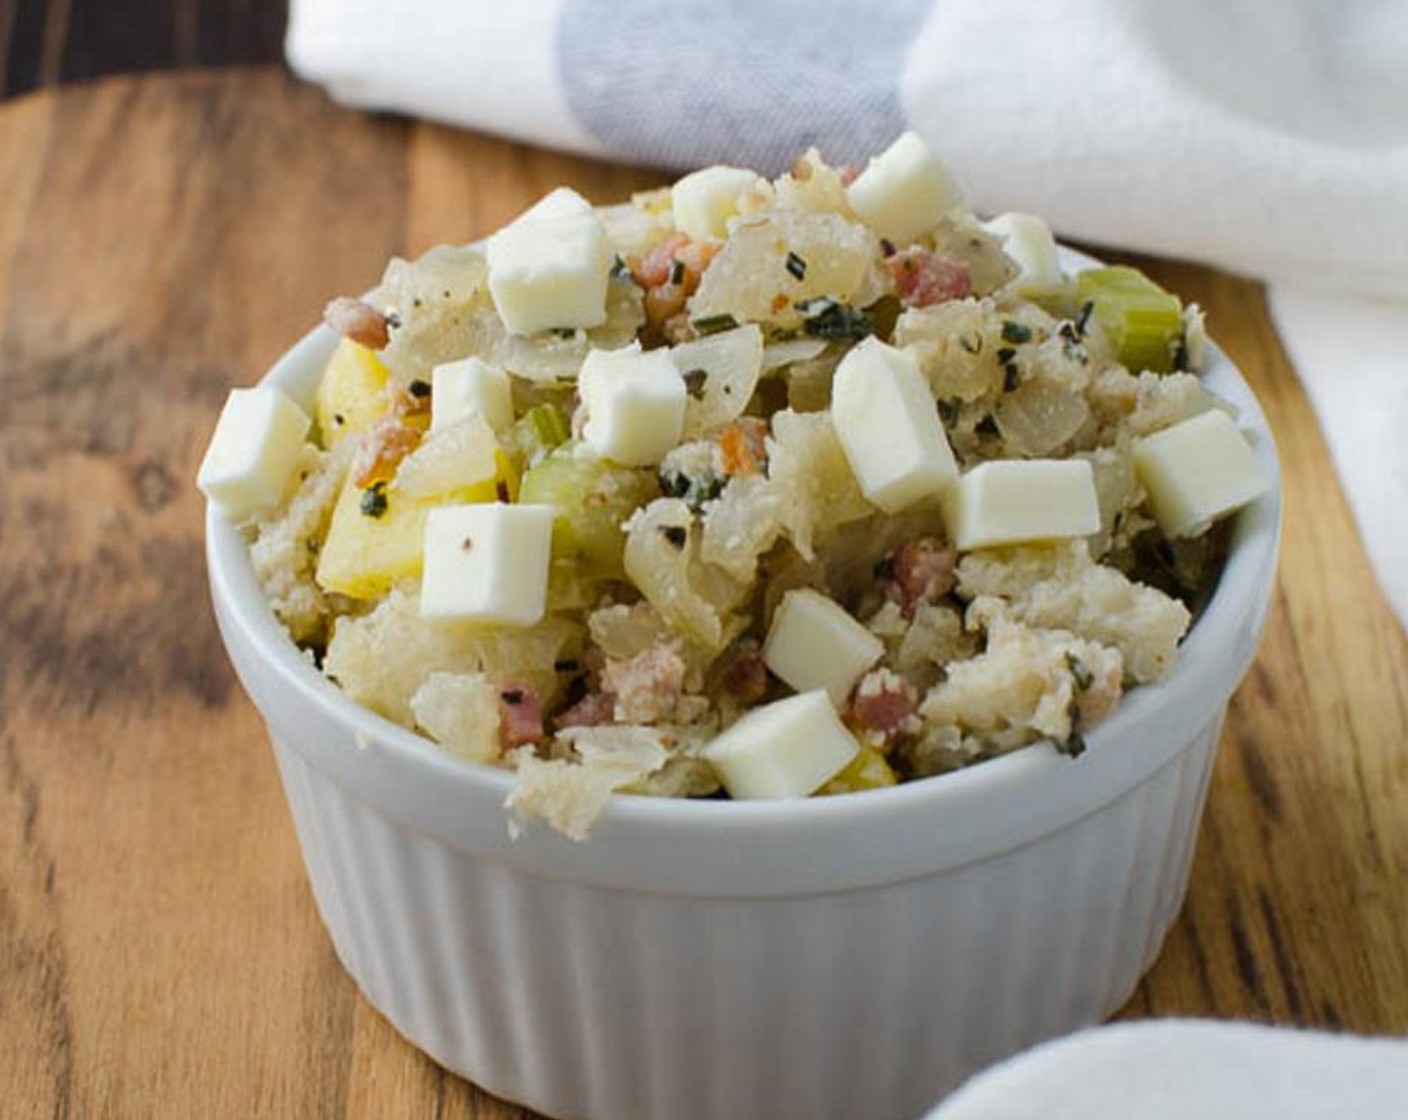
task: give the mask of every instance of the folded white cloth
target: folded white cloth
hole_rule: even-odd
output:
[[[1042,214],[1066,237],[1201,260],[1269,280],[1277,319],[1327,432],[1370,552],[1400,616],[1408,620],[1408,519],[1394,507],[1408,475],[1408,379],[1403,348],[1386,342],[1408,331],[1408,14],[1402,0],[1191,0],[1177,4],[1138,0],[897,0],[871,6],[828,0],[512,0],[292,0],[287,50],[293,68],[349,104],[406,112],[559,147],[682,168],[724,160],[775,172],[813,142],[832,160],[860,162],[911,126],[959,170],[979,211],[1026,210]],[[1372,350],[1353,326],[1368,315],[1387,327]],[[1377,298],[1370,311],[1325,294]]]
[[[931,1120],[1172,1120],[1387,1120],[1408,1114],[1408,1040],[1372,1039],[1226,1023],[1171,1020],[1103,1026],[1042,1045],[979,1074],[925,1118]]]

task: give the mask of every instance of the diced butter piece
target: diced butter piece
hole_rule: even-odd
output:
[[[420,614],[427,617],[492,625],[529,626],[540,620],[545,613],[552,529],[556,508],[543,505],[493,504],[442,506],[430,510],[426,520]]]
[[[1060,288],[1064,281],[1056,244],[1048,225],[1040,217],[1018,212],[1005,212],[984,223],[985,230],[1002,240],[1004,252],[1018,265],[1019,273],[1012,283],[1019,292],[1040,292]]]
[[[563,186],[554,189],[518,217],[514,222],[520,222],[574,215],[589,214],[593,211],[590,202],[573,189]]]
[[[911,131],[903,134],[884,152],[872,158],[866,168],[847,188],[847,199],[852,209],[880,235],[903,247],[937,224],[944,215],[964,201],[962,189],[945,165],[932,154],[919,136]]]
[[[198,473],[197,485],[220,511],[237,523],[273,509],[283,497],[293,474],[311,422],[302,409],[281,391],[266,385],[230,391]]]
[[[1168,538],[1196,536],[1216,519],[1254,500],[1269,488],[1269,479],[1234,421],[1221,409],[1212,409],[1133,442],[1133,463],[1140,484],[1145,488],[1158,526]]]
[[[762,651],[764,662],[772,672],[799,692],[823,689],[837,708],[843,706],[856,682],[884,653],[884,643],[833,600],[815,590],[801,589],[787,592],[776,609]]]
[[[888,346],[871,335],[847,353],[836,370],[832,391],[832,422],[854,476],[866,498],[886,512],[895,512],[927,498],[935,497],[958,477],[957,464],[938,415],[937,407],[912,352]]]
[[[585,328],[599,325],[606,320],[606,296],[613,255],[602,220],[573,192],[558,189],[488,239],[486,250],[490,295],[509,332],[520,335],[553,328]]]
[[[685,381],[666,350],[642,351],[635,345],[615,351],[590,350],[578,376],[578,390],[588,417],[582,434],[585,441],[598,455],[627,466],[655,465],[681,440],[688,396]]]
[[[944,516],[951,542],[960,550],[1084,536],[1097,532],[1101,524],[1093,473],[1089,462],[1083,459],[1062,460],[1000,460],[983,463],[966,472],[944,497]]]
[[[817,689],[752,709],[704,748],[704,756],[734,799],[794,799],[808,796],[845,768],[859,750],[859,742],[845,729],[825,692]]]
[[[510,381],[506,373],[475,356],[458,361],[439,365],[432,370],[431,432],[440,432],[476,414],[486,421],[493,430],[500,433],[513,423]]]
[[[727,235],[727,220],[737,214],[739,196],[759,184],[759,175],[749,170],[717,164],[691,173],[676,182],[670,192],[674,224],[677,231],[693,239],[722,238]]]

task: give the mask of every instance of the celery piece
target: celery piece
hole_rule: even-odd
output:
[[[554,505],[558,511],[553,531],[553,558],[578,561],[584,576],[602,579],[618,578],[623,574],[622,559],[626,537],[620,526],[639,507],[659,495],[659,485],[653,471],[621,467],[580,453],[575,445],[563,446],[527,469],[520,480],[519,502]]]
[[[1146,370],[1165,373],[1173,371],[1182,339],[1183,325],[1181,303],[1177,297],[1165,291],[1138,270],[1127,266],[1114,266],[1086,270],[1078,274],[1076,280],[1077,301],[1082,305],[1089,301],[1094,315],[1115,349],[1117,359],[1134,373]]]

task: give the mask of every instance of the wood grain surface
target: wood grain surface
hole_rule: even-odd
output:
[[[288,12],[288,0],[0,0],[0,97],[10,97],[35,88],[120,73],[161,68],[279,62]]]
[[[283,1116],[519,1118],[528,1115],[441,1071],[402,1040],[360,997],[338,964],[316,914],[262,726],[228,668],[207,603],[201,547],[202,502],[190,480],[228,388],[252,382],[336,294],[368,287],[388,256],[485,233],[553,185],[564,182],[603,202],[662,178],[453,131],[342,112],[274,70],[114,80],[0,106],[0,907],[0,1110],[8,1117]],[[1146,260],[1154,275],[1207,308],[1212,329],[1259,393],[1278,437],[1287,484],[1284,553],[1266,643],[1231,708],[1184,910],[1160,958],[1122,1014],[1220,1016],[1366,1032],[1408,1033],[1408,644],[1375,586],[1313,417],[1269,321],[1259,286],[1202,267]]]

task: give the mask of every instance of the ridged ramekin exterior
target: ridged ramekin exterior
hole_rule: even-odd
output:
[[[1196,828],[1221,725],[1220,711],[1170,762],[1120,797],[1055,832],[1004,854],[917,879],[859,889],[770,899],[687,896],[610,888],[529,874],[488,857],[463,852],[372,809],[276,739],[276,751],[318,905],[342,961],[368,998],[407,1038],[445,1065],[498,1094],[553,1116],[650,1120],[916,1117],[970,1073],[1037,1041],[1098,1021],[1120,1006],[1153,959],[1183,897]]]

